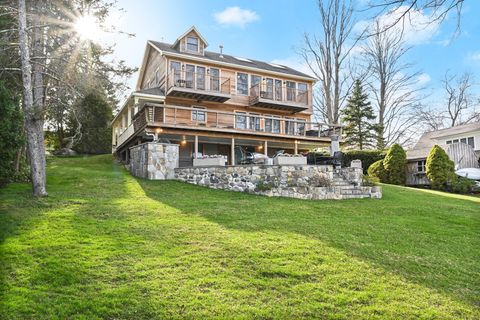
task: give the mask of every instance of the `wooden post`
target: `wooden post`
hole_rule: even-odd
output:
[[[267,156],[268,156],[268,142],[266,139],[264,142],[264,155]]]
[[[199,136],[195,135],[194,146],[194,158],[197,159],[198,153],[198,137]]]
[[[298,142],[296,139],[294,142],[294,154],[297,155],[298,153]]]
[[[235,165],[235,140],[233,137],[231,140],[231,165]]]

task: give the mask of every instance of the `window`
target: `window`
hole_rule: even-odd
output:
[[[186,88],[194,88],[194,81],[195,67],[196,66],[187,64],[186,67],[185,80],[185,84]]]
[[[203,110],[206,108],[200,107],[192,107],[200,110],[192,110],[192,119],[193,121],[202,122],[206,122],[206,112]]]
[[[197,66],[196,68],[197,72],[196,79],[197,84],[196,82],[197,87],[195,87],[199,90],[204,90],[205,88],[205,67],[203,67]]]
[[[197,52],[199,51],[198,48],[199,47],[198,38],[192,37],[187,37],[187,50]]]
[[[220,73],[219,69],[214,68],[210,68],[210,90],[215,91],[220,91]]]
[[[286,120],[285,123],[285,133],[291,135],[293,135],[295,131],[295,123],[294,121],[290,121]],[[291,119],[290,117],[289,119]]]
[[[244,95],[248,95],[248,75],[245,73],[237,73],[237,94]]]
[[[282,81],[277,79],[275,81],[275,100],[280,101],[282,100]]]
[[[173,76],[171,79],[173,79],[173,85],[179,85],[180,83],[181,76],[180,69],[181,71],[181,66],[180,62],[174,61],[173,60],[170,64],[171,74],[172,72]]]
[[[265,132],[280,133],[280,120],[269,118],[265,118]],[[277,118],[274,116],[268,116],[267,114],[267,117],[273,117]]]
[[[295,101],[295,95],[296,83],[291,81],[288,81],[286,82],[287,86],[287,101]]]
[[[304,119],[297,119],[296,127],[297,125],[296,134],[299,135],[305,135],[305,126],[306,124]]]
[[[417,172],[420,173],[425,173],[426,171],[426,161],[424,160],[420,160],[422,161],[417,161]]]
[[[298,83],[297,92],[297,102],[307,104],[307,84],[305,83]]]
[[[235,116],[235,128],[242,129],[247,129],[247,118],[246,113],[242,113],[238,112]]]
[[[258,116],[258,114],[251,114],[249,117],[249,128],[252,130],[256,131],[260,131],[260,119]]]
[[[250,79],[251,88],[254,88],[256,86],[260,87],[261,77],[256,75],[251,75],[251,81]],[[259,90],[259,88],[257,88],[254,90]]]
[[[266,78],[265,80],[266,86],[266,90],[263,96],[261,97],[264,98],[269,99],[273,99],[273,79],[271,78]]]
[[[451,144],[460,143],[468,144],[469,145],[473,148],[475,148],[474,137],[467,137],[465,138],[455,139],[451,140],[447,140],[446,143],[447,145]]]
[[[471,147],[475,149],[474,137],[468,137],[467,140],[467,144],[471,146]]]

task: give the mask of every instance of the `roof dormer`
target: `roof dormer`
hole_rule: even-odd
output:
[[[208,44],[207,42],[194,26],[193,26],[177,39],[173,45],[173,49],[174,48],[182,52],[200,55],[204,55],[204,51]]]

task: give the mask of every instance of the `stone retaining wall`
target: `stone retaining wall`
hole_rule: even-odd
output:
[[[217,189],[252,193],[270,196],[280,196],[304,199],[335,199],[358,198],[381,198],[381,191],[380,187],[361,186],[363,175],[361,168],[349,168],[335,169],[331,166],[315,166],[311,165],[293,166],[249,165],[247,166],[236,166],[192,167],[175,169],[175,178],[185,182]]]
[[[150,142],[130,147],[130,160],[129,169],[133,176],[154,180],[175,179],[175,174],[174,169],[179,166],[179,146],[174,144],[155,143]]]

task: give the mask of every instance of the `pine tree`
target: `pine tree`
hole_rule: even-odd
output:
[[[345,137],[345,142],[349,145],[362,150],[367,147],[372,147],[376,138],[376,126],[370,122],[376,118],[376,117],[369,101],[367,93],[363,93],[363,89],[360,80],[356,80],[353,91],[347,101],[347,105],[343,111],[343,115],[342,119],[345,125],[343,129]]]

